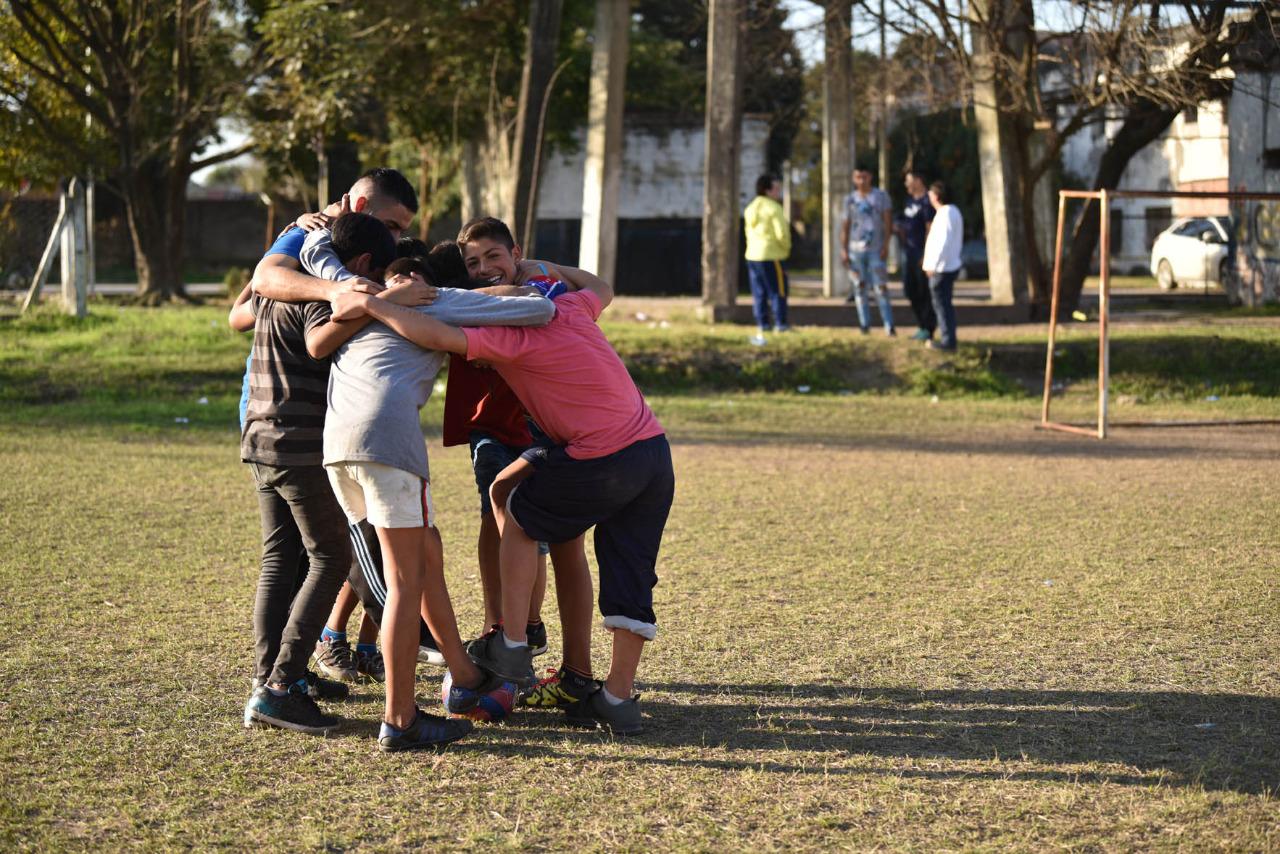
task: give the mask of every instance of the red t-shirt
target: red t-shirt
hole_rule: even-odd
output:
[[[598,296],[587,289],[556,297],[556,315],[546,327],[486,327],[462,329],[468,341],[467,358],[492,362],[540,426],[558,444],[574,459],[593,459],[611,454],[643,439],[662,435],[663,429],[644,400],[622,362],[595,322],[602,309]]]
[[[496,370],[473,365],[460,356],[450,358],[443,422],[443,445],[448,446],[468,444],[471,431],[485,432],[504,444],[520,447],[531,445],[532,438],[527,424],[525,410],[519,399]]]

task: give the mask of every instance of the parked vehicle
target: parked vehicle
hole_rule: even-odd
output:
[[[986,239],[969,239],[962,243],[961,253],[962,267],[957,278],[963,281],[988,279],[989,274],[989,265]]]
[[[1234,271],[1234,233],[1229,216],[1181,218],[1157,236],[1152,249],[1150,264],[1151,272],[1161,289],[1169,290],[1186,283],[1211,284],[1224,284]]]

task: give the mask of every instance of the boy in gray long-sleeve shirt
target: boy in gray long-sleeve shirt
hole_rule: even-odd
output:
[[[323,460],[336,494],[351,523],[366,518],[378,533],[388,590],[383,625],[383,649],[387,675],[387,702],[379,746],[391,750],[430,746],[444,739],[438,720],[420,713],[413,697],[419,633],[417,621],[420,605],[450,669],[454,687],[445,707],[452,712],[466,713],[487,692],[516,690],[477,668],[464,651],[444,579],[442,547],[432,510],[428,461],[418,413],[428,400],[447,354],[423,349],[376,322],[353,335],[334,355],[329,384]],[[441,320],[466,326],[493,325],[538,326],[547,324],[555,314],[554,302],[539,295],[502,297],[442,287],[434,304],[417,308]],[[299,259],[308,271],[323,278],[340,279],[350,275],[329,251],[326,231],[311,233]],[[388,269],[390,285],[398,268]],[[414,272],[430,273],[424,264]]]

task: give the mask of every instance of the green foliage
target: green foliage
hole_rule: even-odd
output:
[[[982,235],[984,224],[976,131],[971,108],[945,110],[929,114],[908,115],[895,126],[889,136],[890,160],[890,174],[897,176],[912,168],[921,170],[929,181],[940,179],[945,181],[954,195],[954,201],[963,212],[966,233],[971,236]],[[904,200],[905,192],[900,181],[893,181],[888,189],[898,203]]]

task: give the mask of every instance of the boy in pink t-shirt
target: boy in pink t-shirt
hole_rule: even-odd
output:
[[[527,613],[536,569],[536,541],[556,543],[572,540],[595,526],[594,543],[601,576],[599,603],[605,626],[613,632],[613,662],[605,684],[565,710],[571,723],[603,726],[618,735],[642,731],[641,714],[632,688],[645,641],[657,635],[651,592],[657,582],[656,559],[675,488],[670,451],[662,428],[595,321],[612,298],[612,287],[588,273],[551,271],[577,291],[556,298],[556,317],[542,329],[456,329],[417,312],[377,304],[361,294],[345,294],[334,301],[334,318],[345,319],[368,314],[420,346],[453,352],[492,363],[556,446],[532,448],[495,479],[490,495],[501,530],[500,556],[504,613]],[[477,663],[506,678],[528,681],[532,676],[531,655],[519,621],[470,650]],[[562,611],[583,605],[558,587]]]

